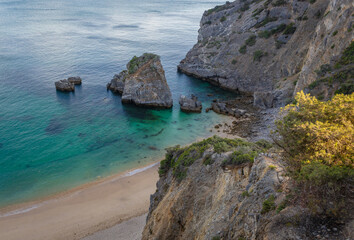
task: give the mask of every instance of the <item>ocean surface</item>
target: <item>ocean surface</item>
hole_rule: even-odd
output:
[[[179,62],[196,42],[200,19],[204,10],[214,7],[224,1],[194,0],[103,0],[99,1],[85,0],[0,0],[0,207],[35,199],[69,189],[85,183],[129,169],[146,165],[162,157],[166,147],[178,144],[184,145],[211,134],[208,130],[223,117],[212,112],[199,114],[188,114],[180,112],[178,101],[180,95],[193,93],[202,100],[204,109],[209,106],[212,99],[220,97],[225,98],[232,97],[232,94],[216,88],[202,81],[177,73],[176,68]],[[106,91],[106,85],[114,75],[124,69],[127,62],[135,55],[139,56],[145,52],[160,54],[168,83],[173,94],[174,106],[172,110],[150,110],[121,104],[120,96]],[[63,93],[55,91],[54,82],[71,76],[80,76],[84,80],[82,86],[76,87],[75,93]]]

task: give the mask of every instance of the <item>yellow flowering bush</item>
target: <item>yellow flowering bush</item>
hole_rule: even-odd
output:
[[[326,203],[335,201],[340,203],[353,186],[354,170],[354,145],[353,141],[354,131],[354,93],[347,95],[340,94],[334,96],[331,100],[324,102],[318,100],[310,95],[299,91],[295,98],[295,103],[288,105],[281,110],[281,119],[276,122],[276,131],[272,133],[274,142],[284,150],[285,157],[288,161],[289,165],[289,171],[294,178],[301,182],[300,186],[309,194],[311,194],[319,199],[326,198],[316,203],[319,205]]]

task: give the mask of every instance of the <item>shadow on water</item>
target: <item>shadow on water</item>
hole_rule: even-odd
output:
[[[45,129],[45,132],[49,135],[54,135],[62,133],[65,129],[66,127],[64,123],[62,122],[60,118],[52,118],[49,123]]]

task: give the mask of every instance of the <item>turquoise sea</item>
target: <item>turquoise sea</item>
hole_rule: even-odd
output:
[[[214,113],[188,114],[180,112],[178,101],[179,95],[194,93],[203,101],[204,110],[215,97],[229,98],[233,95],[199,80],[177,73],[176,68],[179,62],[196,42],[200,19],[204,11],[223,2],[214,0],[103,0],[99,1],[87,0],[0,0],[0,207],[16,203],[32,200],[52,194],[128,169],[145,165],[163,157],[165,147],[178,144],[184,145],[211,134],[208,130],[223,117]],[[172,110],[148,110],[129,105],[121,105],[120,96],[106,91],[106,84],[114,75],[124,69],[127,62],[135,55],[140,55],[145,52],[152,52],[160,55],[173,96],[174,106]],[[82,77],[83,83],[81,87],[76,87],[75,93],[60,93],[55,90],[54,81],[77,75]],[[213,94],[212,98],[206,95]]]

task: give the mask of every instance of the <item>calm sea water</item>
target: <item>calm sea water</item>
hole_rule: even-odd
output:
[[[219,96],[225,98],[231,95],[213,87],[206,83],[177,73],[175,67],[197,40],[197,33],[201,16],[204,10],[221,3],[223,1],[195,0],[105,0],[99,1],[85,0],[30,0],[8,1],[0,0],[0,206],[31,200],[71,188],[90,181],[127,169],[144,165],[163,156],[164,148],[178,144],[186,144],[209,134],[208,129],[222,117],[212,113],[186,114],[179,111],[178,99],[180,95],[194,93],[202,100],[205,108],[215,98]],[[120,97],[106,91],[106,84],[114,75],[124,69],[127,62],[135,55],[140,55],[145,52],[152,52],[160,55],[173,96],[174,106],[172,110],[149,110],[121,104]],[[75,93],[64,94],[56,91],[54,87],[54,81],[77,75],[81,76],[84,84],[76,89]],[[206,95],[213,94],[213,98]]]

